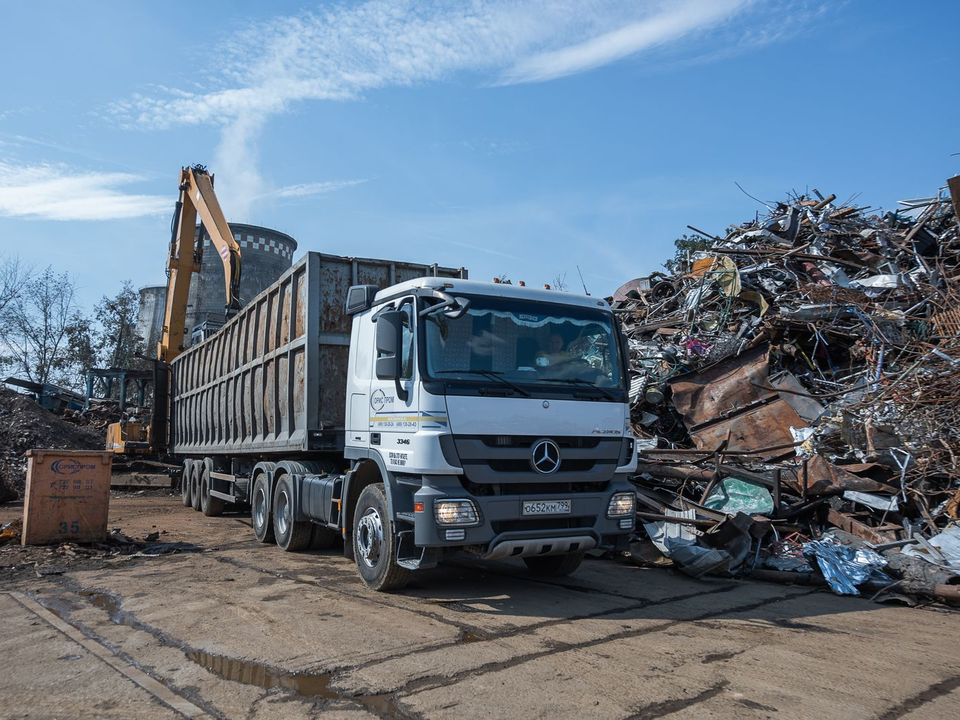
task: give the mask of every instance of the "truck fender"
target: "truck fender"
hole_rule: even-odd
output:
[[[272,512],[272,498],[274,487],[274,471],[276,467],[276,463],[270,462],[258,462],[251,471],[250,484],[247,493],[247,497],[248,501],[252,502],[252,494],[255,480],[259,474],[265,473],[267,477],[267,481],[269,490],[267,498],[267,505],[268,513]]]
[[[307,475],[321,475],[336,471],[335,464],[325,461],[297,461],[285,460],[275,464],[274,477],[283,474],[289,474],[292,479],[292,484],[294,499],[294,519],[298,521],[306,521],[310,519],[303,512],[301,500],[302,486],[302,476]],[[273,491],[273,481],[271,481],[271,494]]]
[[[352,554],[352,536],[353,514],[357,500],[363,488],[368,485],[380,482],[384,483],[389,516],[392,524],[396,519],[393,496],[395,491],[395,483],[390,475],[386,470],[378,453],[371,453],[367,458],[359,460],[345,477],[342,496],[341,525],[345,542],[345,555]]]

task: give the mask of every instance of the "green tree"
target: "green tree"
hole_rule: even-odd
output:
[[[125,280],[117,296],[111,297],[104,296],[95,308],[94,317],[99,326],[96,339],[93,345],[98,362],[103,366],[114,368],[134,368],[143,366],[144,361],[135,356],[143,352],[143,338],[137,334],[136,327],[139,308],[139,296],[129,280]]]
[[[697,235],[691,236],[685,234],[674,241],[675,249],[675,254],[673,258],[666,261],[663,265],[671,274],[675,274],[681,271],[685,266],[689,254],[698,251],[710,249],[713,245],[713,241]]]

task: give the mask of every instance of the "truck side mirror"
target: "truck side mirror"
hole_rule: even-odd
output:
[[[376,320],[376,347],[378,356],[376,360],[376,372],[377,378],[382,380],[399,379],[401,372],[401,356],[400,351],[402,320],[402,312],[397,310],[390,310],[379,313]]]
[[[379,289],[377,285],[356,285],[349,288],[345,304],[345,311],[347,315],[353,315],[360,312],[368,310],[373,304],[375,296]]]

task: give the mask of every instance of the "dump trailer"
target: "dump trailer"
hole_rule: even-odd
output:
[[[625,342],[606,302],[586,296],[468,280],[464,269],[309,253],[209,338],[179,354],[169,365],[168,451],[183,462],[182,501],[209,516],[221,514],[229,504],[248,506],[256,539],[292,551],[343,544],[365,583],[378,591],[400,588],[417,569],[432,567],[446,554],[463,550],[483,558],[522,558],[534,573],[569,574],[591,548],[624,549],[635,520],[635,496],[627,478],[636,469],[635,444],[629,430]]]

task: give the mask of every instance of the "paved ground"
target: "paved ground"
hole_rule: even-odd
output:
[[[42,551],[0,548],[0,716],[14,718],[315,717],[534,718],[774,717],[779,718],[956,718],[960,692],[960,612],[879,605],[809,589],[721,580],[696,581],[664,570],[645,570],[609,561],[588,560],[576,574],[560,581],[534,581],[515,563],[483,564],[466,559],[431,570],[401,594],[372,594],[359,583],[352,564],[333,552],[288,553],[255,542],[246,516],[209,519],[182,507],[177,496],[114,497],[110,522],[132,537],[163,530],[163,541],[184,543],[182,553],[150,557],[40,559],[42,577],[31,566]],[[18,516],[18,506],[0,506],[0,523]]]

